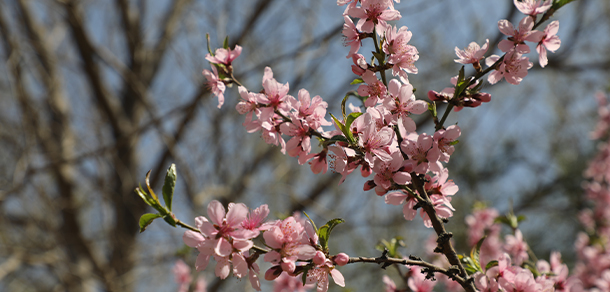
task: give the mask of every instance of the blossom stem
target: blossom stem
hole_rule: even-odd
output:
[[[183,222],[179,220],[176,220],[176,225],[180,226],[187,229],[192,230],[190,231],[200,232],[200,230]]]
[[[350,257],[348,263],[348,264],[355,263],[371,263],[382,264],[385,266],[397,264],[398,265],[421,266],[429,269],[433,272],[443,273],[451,278],[455,278],[455,280],[463,286],[466,284],[467,280],[463,277],[455,274],[455,272],[449,269],[445,269],[432,264],[422,260],[415,260],[402,258],[394,258],[382,256],[377,258],[367,257]]]

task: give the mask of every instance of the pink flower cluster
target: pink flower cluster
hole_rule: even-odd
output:
[[[509,38],[501,41],[498,46],[502,52],[506,53],[502,61],[496,64],[495,71],[489,75],[488,80],[492,85],[504,78],[511,84],[518,85],[527,74],[527,70],[533,66],[528,57],[522,55],[530,52],[530,48],[525,42],[531,42],[536,43],[536,50],[539,55],[539,63],[541,67],[545,67],[548,63],[547,50],[554,52],[560,47],[561,42],[556,34],[560,25],[558,21],[553,21],[542,31],[533,30],[538,15],[546,12],[551,6],[551,1],[549,0],[543,2],[531,0],[521,2],[514,0],[516,7],[523,13],[527,15],[520,22],[517,29],[507,20],[500,20],[498,23],[499,30]],[[486,65],[491,66],[500,60],[500,56],[492,55],[486,59]]]
[[[265,279],[270,281],[275,279],[284,273],[290,277],[294,277],[307,270],[307,284],[317,283],[319,291],[326,291],[328,287],[328,279],[329,275],[340,287],[345,285],[342,274],[336,269],[334,265],[345,265],[350,258],[345,254],[341,253],[333,257],[327,258],[326,254],[319,250],[318,237],[316,231],[310,222],[298,216],[291,216],[283,220],[265,222],[269,212],[268,205],[263,205],[256,209],[249,211],[246,205],[239,203],[229,203],[228,213],[219,201],[211,201],[208,206],[208,218],[202,216],[195,218],[196,225],[199,232],[189,230],[184,233],[183,240],[187,246],[198,249],[199,253],[195,265],[197,270],[204,270],[212,257],[217,261],[215,273],[219,278],[224,279],[232,272],[234,276],[241,278],[247,275],[254,290],[260,291],[260,281],[258,276],[260,269],[256,261],[259,256],[258,252],[250,253],[254,245],[252,240],[262,233],[265,244],[269,248],[264,257],[264,261],[270,262],[273,266],[265,272]],[[177,281],[183,286],[190,281],[190,269],[185,265],[177,264],[175,271]],[[284,278],[283,284],[292,282]]]
[[[178,292],[188,292],[191,284],[192,278],[191,273],[191,269],[183,260],[177,260],[172,270],[174,274],[175,278],[175,282],[179,284]],[[204,277],[201,274],[197,279],[194,287],[193,292],[207,292],[207,283]]]
[[[281,84],[274,79],[272,70],[267,66],[262,83],[264,90],[260,93],[249,92],[245,87],[238,87],[242,99],[235,107],[240,114],[245,114],[246,118],[243,124],[250,133],[260,131],[265,142],[281,147],[282,154],[287,152],[291,157],[299,157],[299,163],[302,164],[315,157],[314,161],[325,160],[325,154],[322,158],[319,154],[310,154],[311,148],[311,135],[322,135],[321,126],[332,125],[325,119],[327,104],[318,96],[311,97],[307,90],[301,89],[298,93],[298,99],[288,94],[289,84]],[[292,137],[287,142],[283,139],[282,134]],[[312,169],[316,168],[312,164]],[[318,171],[326,171],[322,169]]]
[[[588,233],[580,233],[576,242],[576,250],[579,259],[575,267],[575,274],[582,283],[583,289],[587,291],[610,291],[610,249],[607,248],[610,241],[610,144],[608,140],[610,136],[608,113],[610,109],[607,97],[602,93],[597,93],[599,120],[595,130],[592,134],[593,138],[601,142],[598,146],[598,153],[590,162],[583,176],[590,180],[584,184],[585,195],[591,203],[592,207],[581,211],[578,217]]]
[[[213,256],[217,263],[215,273],[219,278],[224,279],[232,272],[238,278],[248,275],[252,286],[260,292],[260,282],[258,277],[259,267],[249,256],[248,252],[253,246],[252,239],[258,236],[262,230],[266,230],[269,226],[263,222],[269,213],[267,205],[263,205],[249,213],[247,206],[241,203],[228,205],[228,213],[219,201],[211,201],[208,206],[208,218],[201,216],[194,219],[199,232],[187,230],[182,238],[187,246],[196,248],[200,251],[195,264],[197,270],[204,270]]]

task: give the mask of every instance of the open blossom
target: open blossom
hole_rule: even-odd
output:
[[[503,60],[493,72],[489,74],[488,80],[490,84],[494,84],[498,82],[504,77],[508,83],[515,85],[519,84],[527,74],[528,69],[533,66],[528,57],[525,57],[513,50],[507,52]],[[486,65],[491,66],[501,58],[495,54],[486,59]]]
[[[380,196],[384,195],[389,190],[393,183],[404,185],[412,180],[407,168],[404,168],[404,162],[401,152],[397,151],[391,154],[392,159],[388,161],[379,160],[375,162],[373,169],[375,173],[374,180],[375,188],[375,192]]]
[[[226,87],[223,81],[219,79],[218,73],[216,67],[212,65],[212,71],[206,70],[204,69],[202,72],[203,75],[207,80],[206,84],[210,89],[214,95],[218,97],[219,104],[217,105],[220,109],[224,102],[224,94]]]
[[[455,151],[453,144],[461,134],[461,129],[456,125],[451,125],[445,129],[441,129],[435,132],[433,138],[436,143],[436,145],[440,151],[440,160],[444,162],[449,162],[450,156]]]
[[[291,108],[295,109],[297,111],[296,116],[307,121],[308,125],[312,128],[317,130],[321,126],[328,126],[333,124],[325,119],[326,111],[327,106],[328,108],[328,103],[324,101],[321,97],[317,95],[312,98],[309,93],[306,89],[300,89],[298,93],[298,100],[291,96],[288,96],[287,100]]]
[[[428,107],[427,102],[420,100],[416,100],[413,94],[413,86],[410,84],[401,84],[396,79],[392,79],[389,83],[388,87],[388,91],[390,98],[386,98],[383,103],[384,107],[391,112],[390,124],[397,124],[403,127],[406,132],[415,132],[416,128],[416,123],[408,116],[412,114],[421,114],[427,111]]]
[[[544,68],[548,64],[547,51],[555,52],[561,46],[561,41],[557,35],[556,35],[558,31],[559,27],[559,21],[553,21],[547,26],[541,34],[540,40],[536,48],[539,55],[539,60],[540,66]]]
[[[250,249],[253,245],[251,239],[255,237],[258,233],[243,228],[241,224],[246,218],[248,213],[248,208],[243,204],[230,204],[227,213],[221,203],[217,201],[213,201],[208,204],[208,212],[211,222],[205,217],[201,216],[196,218],[196,226],[201,233],[190,231],[186,231],[183,237],[184,242],[188,246],[197,248],[200,253],[196,261],[196,266],[197,270],[202,270],[206,268],[211,257],[213,256],[217,262],[216,271],[216,275],[222,279],[226,278],[231,271],[230,266],[233,265],[234,269],[234,273],[238,278],[247,273],[247,265],[242,253]]]
[[[439,162],[440,154],[438,147],[436,148],[434,138],[425,133],[419,135],[415,133],[411,133],[403,140],[400,146],[403,152],[408,155],[409,159],[412,163],[413,167],[413,171],[421,174],[425,174],[429,171],[437,172],[441,170],[442,167]]]
[[[385,195],[385,204],[398,205],[403,205],[403,214],[405,219],[409,221],[413,220],[418,212],[412,208],[417,204],[416,199],[409,195],[401,191],[402,192],[391,192]]]
[[[273,292],[304,292],[311,288],[312,285],[302,285],[302,281],[300,276],[295,277],[291,276],[286,273],[282,273],[279,277],[274,280],[273,288]]]
[[[389,127],[384,127],[378,129],[369,111],[357,118],[354,124],[358,125],[360,124],[365,126],[359,134],[358,144],[362,149],[365,154],[365,161],[372,167],[374,167],[374,157],[378,157],[382,161],[390,161],[392,157],[391,154],[390,145],[393,141],[394,137],[394,131]]]
[[[523,240],[523,236],[520,230],[516,229],[514,235],[506,235],[505,240],[506,244],[504,245],[504,249],[511,255],[516,265],[520,265],[523,261],[528,259],[528,252],[527,254],[528,247],[527,243]]]
[[[249,212],[246,219],[241,223],[242,228],[256,232],[267,230],[270,226],[269,224],[265,224],[264,220],[265,221],[270,211],[267,204],[264,204]],[[255,235],[258,236],[258,233]]]
[[[361,76],[366,84],[361,84],[358,89],[358,94],[362,96],[369,96],[365,102],[365,107],[374,107],[379,101],[383,101],[387,96],[387,89],[383,82],[377,79],[376,75],[373,71],[368,70]]]
[[[499,43],[498,47],[504,52],[508,52],[514,48],[519,54],[525,54],[530,52],[530,48],[524,41],[538,42],[538,37],[532,29],[534,25],[534,21],[532,17],[526,16],[520,21],[519,25],[518,30],[514,28],[513,24],[507,20],[500,20],[498,23],[499,31],[508,36],[509,36],[508,40],[503,40]]]
[[[473,64],[477,63],[484,58],[484,54],[487,52],[489,44],[489,39],[486,39],[485,43],[481,48],[476,42],[472,42],[463,50],[461,50],[457,47],[455,47],[455,53],[459,59],[453,60],[457,63],[466,64]]]
[[[358,52],[362,44],[360,38],[360,34],[358,30],[353,22],[349,16],[345,15],[344,18],[345,24],[344,22],[342,33],[345,37],[345,45],[350,46],[350,50],[346,58],[351,57]]]
[[[348,14],[353,17],[360,18],[356,25],[356,28],[364,32],[371,33],[375,29],[380,36],[386,29],[387,25],[387,21],[397,20],[401,18],[400,12],[394,9],[394,6],[392,0],[361,0],[361,7],[354,7],[349,9]]]
[[[278,222],[263,234],[266,244],[273,250],[265,254],[264,260],[280,266],[282,270],[290,273],[294,272],[297,260],[308,260],[313,258],[316,252],[315,248],[311,246],[305,228],[291,216],[283,220]]]
[[[513,0],[515,5],[519,11],[526,15],[535,16],[538,14],[541,14],[547,11],[552,5],[552,0]]]
[[[236,44],[235,49],[231,50],[229,47],[228,49],[220,48],[216,49],[214,56],[210,55],[212,54],[207,54],[205,58],[207,60],[211,63],[219,64],[223,64],[229,66],[231,65],[232,61],[236,59],[241,53],[242,49],[242,47]]]
[[[326,259],[325,263],[319,265],[314,268],[309,270],[307,273],[306,283],[309,284],[317,283],[317,292],[327,292],[329,285],[329,281],[328,277],[330,276],[337,285],[341,287],[345,287],[345,281],[343,275],[334,267],[329,259]]]

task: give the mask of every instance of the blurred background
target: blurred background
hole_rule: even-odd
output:
[[[156,220],[145,233],[138,234],[138,218],[150,210],[133,191],[151,169],[151,185],[159,191],[166,169],[175,162],[178,173],[174,210],[178,218],[193,225],[195,216],[205,215],[209,201],[244,202],[252,208],[269,203],[272,219],[304,210],[319,224],[340,216],[348,222],[335,228],[330,244],[332,253],[345,252],[353,256],[379,256],[375,246],[379,240],[402,236],[407,246],[400,252],[425,257],[424,244],[433,232],[423,227],[420,217],[406,223],[398,206],[388,206],[372,192],[361,191],[366,179],[355,173],[339,186],[337,173],[313,175],[308,167],[263,142],[258,134],[247,134],[241,124],[244,118],[233,109],[239,98],[235,87],[227,90],[225,106],[218,110],[217,99],[208,92],[200,71],[211,68],[204,58],[207,53],[205,35],[210,33],[212,48],[220,47],[228,34],[230,46],[242,45],[243,53],[234,63],[236,77],[252,91],[260,91],[264,66],[272,66],[277,81],[290,84],[292,96],[302,87],[327,100],[331,114],[340,112],[339,104],[345,93],[358,87],[349,84],[354,78],[341,34],[343,8],[330,0],[293,1],[263,0],[236,1],[152,0],[75,1],[67,0],[0,0],[0,236],[0,291],[177,291],[170,268],[180,257],[193,267],[197,252],[183,247],[181,230]],[[550,55],[548,68],[540,69],[536,53],[529,54],[534,66],[519,87],[502,82],[483,90],[492,94],[492,102],[451,114],[447,124],[459,123],[463,134],[449,164],[450,176],[460,188],[452,203],[457,210],[447,226],[455,235],[458,252],[466,253],[464,220],[474,201],[482,201],[504,213],[512,209],[528,218],[520,227],[538,257],[547,259],[551,250],[561,251],[568,264],[574,262],[573,243],[579,227],[576,215],[585,202],[581,191],[582,172],[596,147],[587,134],[593,129],[596,115],[595,91],[609,89],[610,69],[610,2],[603,0],[575,0],[554,15],[560,22],[561,49]],[[501,36],[496,21],[507,18],[515,24],[523,17],[510,0],[471,0],[449,1],[404,0],[396,6],[403,18],[395,24],[408,26],[413,33],[412,43],[420,51],[419,74],[409,76],[419,98],[425,99],[427,90],[441,91],[460,68],[454,61],[454,47],[464,48],[472,41],[482,44],[488,38],[494,49]],[[349,265],[341,269],[346,278],[346,291],[381,291],[381,276],[387,272],[374,265]],[[217,282],[210,267],[202,273],[208,280],[208,291],[252,291],[247,280],[232,278]],[[417,116],[418,131],[431,133],[430,120]],[[370,57],[370,41],[359,51]],[[331,291],[343,291],[331,283]],[[396,279],[395,269],[386,273]],[[272,289],[266,282],[264,292]]]

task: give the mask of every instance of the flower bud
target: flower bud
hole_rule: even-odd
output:
[[[343,266],[347,264],[349,260],[349,256],[347,254],[343,253],[338,253],[333,259],[336,265],[341,266]]]
[[[323,252],[318,250],[313,258],[313,263],[318,266],[324,264],[326,260],[326,258]]]
[[[295,270],[296,266],[295,262],[291,261],[284,261],[280,264],[282,269],[282,270],[287,271],[285,272],[291,273]]]

